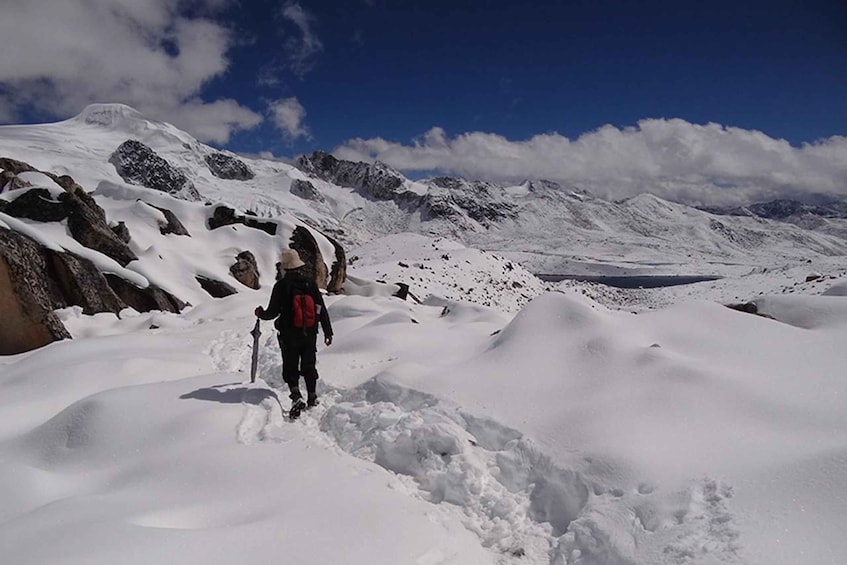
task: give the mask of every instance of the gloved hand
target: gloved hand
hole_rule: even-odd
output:
[[[331,345],[333,340],[333,336],[331,335],[326,335],[324,341],[327,346],[329,346]]]
[[[260,318],[264,311],[262,307],[261,306],[257,306],[254,311],[255,316]]]

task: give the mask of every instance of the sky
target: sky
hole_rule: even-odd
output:
[[[591,186],[621,179],[640,178],[639,186],[672,181],[729,189],[757,184],[774,196],[795,192],[845,195],[847,184],[847,104],[847,4],[839,1],[643,2],[602,0],[553,2],[352,0],[347,2],[272,0],[6,0],[0,29],[0,123],[29,123],[71,117],[91,102],[121,102],[187,130],[202,141],[241,153],[288,158],[320,148],[352,160],[380,160],[412,176],[444,173],[501,181],[538,177]],[[797,178],[814,179],[797,189]]]

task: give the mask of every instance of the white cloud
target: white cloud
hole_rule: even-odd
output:
[[[282,17],[294,23],[301,35],[291,37],[286,41],[287,55],[290,68],[294,74],[301,78],[314,67],[316,57],[323,49],[323,44],[314,32],[312,28],[313,17],[301,7],[299,3],[288,3],[282,10]]]
[[[555,133],[537,135],[527,140],[513,141],[492,133],[472,132],[450,138],[442,128],[435,127],[408,145],[378,138],[349,140],[333,151],[340,158],[369,161],[380,160],[397,169],[409,171],[430,171],[505,182],[517,182],[529,178],[545,178],[587,189],[605,197],[620,198],[650,192],[669,199],[697,204],[740,203],[755,200],[815,193],[847,196],[847,137],[836,136],[794,148],[786,140],[774,139],[761,132],[722,126],[718,124],[696,125],[680,119],[646,119],[636,126],[622,129],[607,125],[573,140]]]
[[[268,110],[272,121],[288,140],[292,141],[300,137],[311,139],[311,135],[308,129],[304,123],[304,119],[306,115],[305,109],[295,96],[270,102],[268,106]]]
[[[182,0],[62,0],[29,0],[5,6],[0,24],[0,83],[16,106],[30,106],[58,116],[72,115],[91,102],[123,102],[154,118],[169,121],[206,141],[226,142],[233,131],[253,127],[263,119],[260,115],[232,100],[220,100],[205,104],[198,96],[205,84],[226,71],[228,64],[227,52],[233,43],[232,33],[218,23],[200,16],[189,18],[181,15],[180,8],[188,5]],[[195,0],[189,4],[196,14],[212,14],[228,5],[231,0]]]

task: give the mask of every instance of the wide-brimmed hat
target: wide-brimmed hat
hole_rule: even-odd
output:
[[[305,264],[301,259],[297,251],[293,249],[285,249],[281,255],[281,265],[284,270],[292,270],[304,266]]]

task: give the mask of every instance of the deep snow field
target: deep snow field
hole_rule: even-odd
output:
[[[326,186],[326,201],[308,204],[287,191],[300,172],[285,164],[251,159],[256,181],[244,184],[213,178],[203,163],[205,147],[170,125],[147,122],[126,107],[104,106],[57,125],[3,127],[2,153],[58,174],[69,173],[96,197],[111,221],[126,221],[138,259],[124,267],[72,240],[63,224],[22,221],[0,214],[0,224],[28,234],[46,245],[79,253],[142,287],[151,282],[194,304],[181,314],[124,312],[86,316],[74,307],[59,312],[74,339],[0,360],[0,564],[233,563],[437,565],[494,564],[777,564],[847,564],[847,264],[842,256],[827,257],[800,247],[716,261],[713,254],[688,258],[686,249],[646,249],[628,235],[615,242],[616,255],[604,257],[603,236],[561,249],[549,262],[599,274],[645,273],[722,275],[720,280],[658,289],[618,289],[584,282],[543,283],[515,260],[442,237],[402,233],[371,240],[405,222],[388,203],[368,203],[351,189]],[[349,267],[346,294],[326,297],[336,336],[330,348],[318,341],[321,405],[290,423],[278,344],[270,323],[262,323],[258,381],[249,383],[254,306],[268,303],[276,258],[301,219],[329,232],[359,214],[361,221],[344,224]],[[278,237],[240,226],[207,230],[211,207],[125,184],[107,158],[126,137],[140,138],[193,177],[203,197],[272,218],[280,230]],[[263,288],[212,300],[197,286],[197,274],[225,281],[235,253],[255,249]],[[162,214],[149,204],[174,210],[193,236],[161,235]],[[762,317],[724,307],[753,301]],[[408,301],[391,297],[399,281],[411,287]],[[35,172],[28,180],[55,191],[48,178]],[[324,257],[332,257],[333,247],[316,232]],[[671,206],[669,225],[682,213]]]
[[[206,300],[180,315],[158,313],[84,316],[75,308],[60,313],[75,339],[0,361],[0,560],[4,563],[241,563],[245,562],[462,564],[469,563],[843,563],[847,555],[847,375],[847,304],[844,275],[813,287],[803,282],[795,294],[758,297],[760,310],[778,320],[737,312],[710,300],[684,300],[660,310],[609,308],[590,298],[600,296],[611,306],[618,291],[570,282],[550,291],[511,285],[526,278],[521,268],[503,271],[506,262],[441,239],[424,242],[420,236],[392,236],[371,266],[351,267],[353,295],[327,297],[336,343],[319,351],[321,405],[292,424],[281,416],[289,401],[280,379],[280,356],[270,323],[263,324],[258,383],[249,382],[253,306],[267,301],[270,285],[220,300]],[[500,310],[430,294],[425,288],[465,293],[475,277],[499,277],[511,284],[490,290]],[[422,303],[386,296],[386,286],[368,282],[396,265]],[[722,282],[757,296],[755,274]],[[661,302],[670,302],[669,289],[659,289]],[[827,284],[833,296],[817,296]],[[522,292],[533,299],[521,308]],[[446,272],[460,279],[445,283]]]

